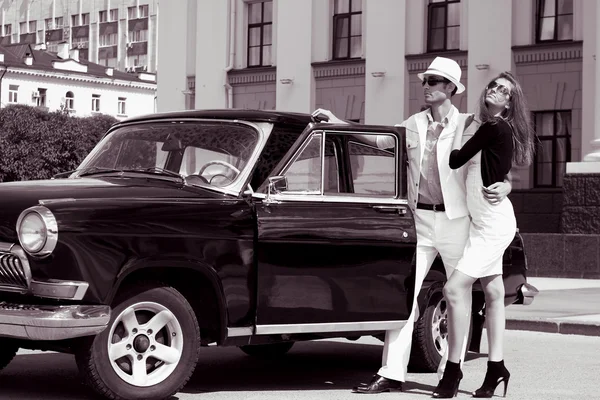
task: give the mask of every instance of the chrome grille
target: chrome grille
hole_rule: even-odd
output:
[[[0,286],[8,286],[26,289],[28,286],[25,270],[18,256],[12,253],[0,252]]]

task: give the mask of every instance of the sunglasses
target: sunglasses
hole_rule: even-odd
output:
[[[510,90],[505,86],[497,83],[496,81],[491,81],[486,88],[486,90],[490,90],[495,89],[495,91],[505,96],[510,96],[511,94]]]
[[[444,78],[429,77],[425,77],[422,82],[422,86],[426,86],[424,85],[427,84],[431,87],[436,85],[440,83],[449,83],[450,81]]]

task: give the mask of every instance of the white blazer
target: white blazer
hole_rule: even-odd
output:
[[[437,142],[437,159],[442,193],[447,217],[453,219],[469,215],[466,202],[466,189],[465,185],[466,173],[465,166],[453,171],[449,166],[449,156],[451,151],[456,130],[459,123],[463,125],[470,114],[462,114],[453,106],[453,110],[451,119],[441,133]],[[424,152],[424,144],[426,140],[428,121],[427,110],[413,115],[398,126],[406,127],[406,145],[408,161],[407,188],[409,205],[414,214],[418,198],[418,190],[421,174],[421,165]]]

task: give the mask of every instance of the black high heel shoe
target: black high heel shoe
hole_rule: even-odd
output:
[[[460,368],[460,363],[455,363],[447,361],[443,376],[432,395],[433,398],[452,398],[457,396],[458,389],[460,381],[463,377],[463,374]]]
[[[504,365],[504,360],[496,362],[488,361],[488,366],[483,385],[473,393],[473,398],[489,398],[493,397],[495,390],[500,383],[504,382],[504,390],[503,397],[506,397],[507,387],[509,382],[510,374]]]

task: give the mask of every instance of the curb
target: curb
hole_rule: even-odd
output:
[[[593,336],[600,336],[600,323],[578,323],[561,320],[533,319],[507,319],[506,324],[506,330],[517,330],[532,331],[563,334]]]

